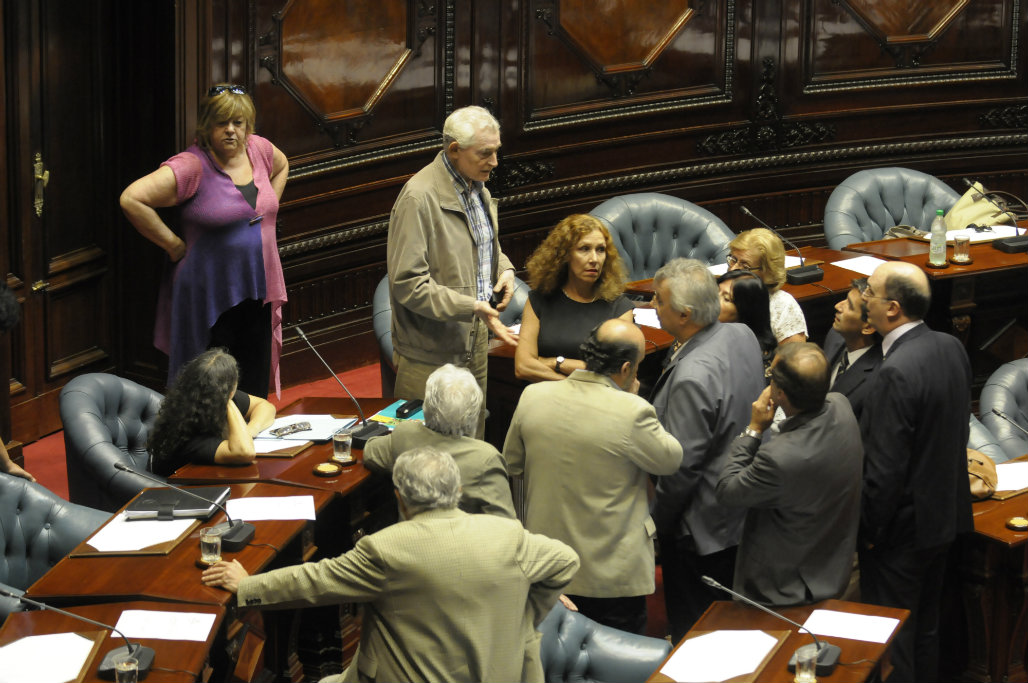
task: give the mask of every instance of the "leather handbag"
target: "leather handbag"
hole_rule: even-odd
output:
[[[1002,225],[1012,225],[1016,220],[1016,216],[1011,212],[1002,208],[986,195],[981,183],[975,182],[949,210],[944,217],[947,231],[963,230],[972,224],[981,226]]]
[[[969,448],[967,452],[968,472],[972,500],[981,500],[991,497],[995,491],[998,481],[996,467],[992,459],[980,452]]]

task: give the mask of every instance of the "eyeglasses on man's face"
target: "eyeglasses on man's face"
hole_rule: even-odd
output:
[[[885,301],[893,300],[888,297],[880,296],[875,294],[872,287],[869,282],[864,290],[860,293],[861,298],[866,301],[872,299],[879,299]]]
[[[234,85],[217,85],[212,87],[207,93],[208,97],[213,97],[227,91],[233,94],[242,95],[248,94],[243,86],[232,84]]]

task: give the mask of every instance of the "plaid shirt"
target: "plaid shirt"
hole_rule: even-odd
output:
[[[493,268],[494,255],[493,244],[493,229],[488,212],[484,206],[481,193],[483,183],[478,181],[468,183],[453,167],[448,157],[444,153],[443,160],[446,168],[452,177],[454,188],[467,218],[476,249],[478,261],[477,292],[477,300],[487,301],[491,298],[492,292],[491,276]]]

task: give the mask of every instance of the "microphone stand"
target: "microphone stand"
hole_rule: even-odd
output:
[[[225,514],[227,521],[214,526],[221,531],[222,547],[226,552],[236,552],[246,547],[253,540],[255,533],[254,525],[239,519],[233,521],[225,506],[185,489],[164,481],[146,472],[132,469],[122,463],[115,463],[115,469],[141,476],[161,485],[187,494],[208,504],[213,504]]]
[[[739,599],[749,605],[757,608],[788,623],[809,634],[813,639],[818,651],[816,669],[816,674],[820,676],[830,676],[838,662],[841,652],[841,647],[819,640],[815,634],[807,628],[788,618],[735,591],[724,586],[709,576],[703,575],[700,579],[709,586],[723,591]],[[789,671],[795,671],[796,654],[790,660],[788,666]]]
[[[355,448],[363,449],[370,438],[387,434],[391,431],[387,426],[381,423],[367,420],[361,407],[357,400],[310,341],[300,327],[296,326],[295,328],[299,336],[310,348],[332,376],[356,405],[362,427],[352,432],[352,443]]]
[[[1015,427],[1027,436],[1028,436],[1028,429],[1026,429],[1005,414],[1001,411],[995,408],[991,408],[991,412],[1004,420]]]
[[[115,662],[125,656],[131,656],[137,660],[138,677],[141,681],[149,672],[153,664],[155,653],[153,649],[137,643],[131,643],[124,634],[113,626],[99,622],[83,616],[66,611],[0,588],[0,595],[23,602],[44,611],[49,610],[103,628],[119,635],[125,642],[125,646],[112,649],[105,655],[98,668],[98,674],[105,679],[114,680],[116,676],[115,671]],[[58,652],[54,656],[60,656]]]
[[[796,285],[817,282],[824,278],[824,273],[819,265],[805,265],[805,260],[800,250],[795,244],[754,214],[746,206],[740,206],[740,211],[755,220],[778,237],[785,243],[795,250],[800,260],[800,266],[786,270],[786,279],[788,283]]]

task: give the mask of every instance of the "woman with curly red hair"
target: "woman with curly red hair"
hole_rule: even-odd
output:
[[[559,380],[585,365],[580,358],[579,347],[596,325],[615,316],[632,321],[634,305],[623,294],[627,277],[626,270],[605,226],[592,215],[574,214],[560,221],[529,259],[527,265],[529,284],[532,289],[523,312],[519,342],[515,355],[515,372],[517,377],[530,381]]]

